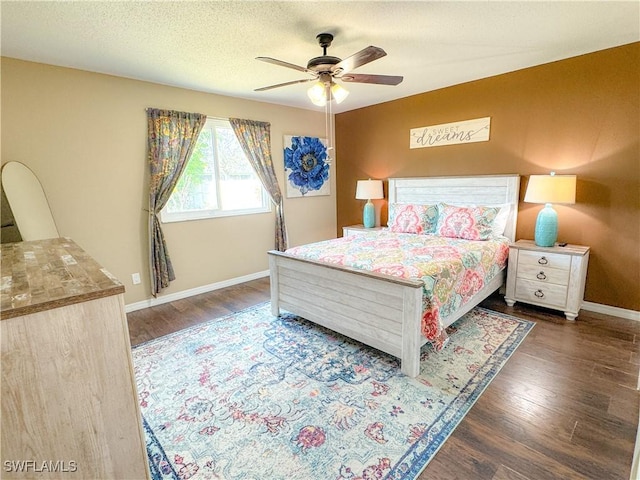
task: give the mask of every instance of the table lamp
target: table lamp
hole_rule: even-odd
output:
[[[524,201],[531,203],[544,203],[545,205],[538,214],[535,227],[535,244],[544,247],[553,247],[557,239],[558,227],[558,218],[557,213],[552,207],[552,203],[561,204],[575,204],[576,182],[576,175],[555,175],[555,172],[551,172],[550,175],[531,175],[529,179]]]
[[[373,180],[370,179],[366,180],[361,180],[357,181],[356,195],[356,199],[367,200],[364,207],[363,214],[363,223],[365,228],[371,228],[375,226],[375,211],[373,203],[370,201],[373,199],[380,199],[384,198],[383,193],[383,186],[381,180]]]

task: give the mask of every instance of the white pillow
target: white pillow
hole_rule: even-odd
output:
[[[507,222],[508,221],[511,209],[511,204],[507,204],[496,205],[501,208],[500,209],[495,218],[493,222],[492,228],[492,232],[493,236],[502,236],[506,228]]]

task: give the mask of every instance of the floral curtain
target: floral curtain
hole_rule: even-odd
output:
[[[242,148],[276,208],[275,248],[281,252],[287,249],[287,237],[283,207],[283,197],[276,178],[271,155],[270,128],[270,123],[242,119],[230,118],[229,120]]]
[[[147,112],[148,130],[148,156],[150,171],[149,199],[150,272],[152,292],[154,297],[173,280],[175,276],[168,252],[158,215],[167,202],[186,165],[188,159],[192,152],[199,134],[206,121],[206,116],[198,113],[191,113],[154,109],[149,108]]]

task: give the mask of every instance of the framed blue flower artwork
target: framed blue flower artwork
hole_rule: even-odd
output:
[[[293,198],[326,195],[330,195],[330,159],[327,153],[327,140],[316,137],[284,135],[284,161],[286,185],[286,194],[288,198]]]

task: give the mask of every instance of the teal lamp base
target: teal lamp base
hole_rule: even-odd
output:
[[[363,223],[365,228],[373,228],[375,225],[375,212],[373,203],[369,199],[364,207],[363,214]]]
[[[543,247],[553,247],[557,239],[558,227],[558,217],[556,212],[552,207],[550,203],[547,203],[543,209],[538,214],[535,227],[535,245]]]

